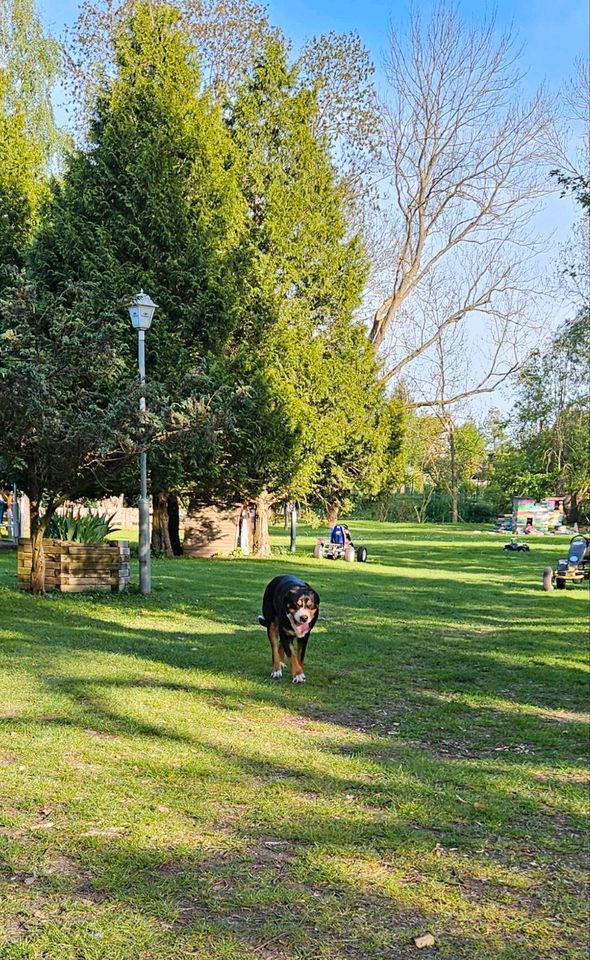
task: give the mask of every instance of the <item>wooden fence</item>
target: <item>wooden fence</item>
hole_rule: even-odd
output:
[[[45,591],[57,590],[64,592],[98,591],[103,592],[121,592],[128,586],[130,573],[130,559],[129,540],[112,541],[100,544],[85,544],[66,541],[46,539],[44,543],[45,565]],[[17,558],[18,589],[30,590],[30,579],[32,559],[32,547],[30,538],[19,540]]]

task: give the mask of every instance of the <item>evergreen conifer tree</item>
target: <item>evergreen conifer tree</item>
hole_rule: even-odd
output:
[[[148,376],[163,385],[173,403],[186,399],[191,374],[206,367],[208,355],[221,352],[236,320],[236,283],[244,207],[233,167],[233,148],[219,108],[201,91],[199,69],[193,49],[173,7],[147,3],[136,5],[119,27],[115,41],[116,60],[113,79],[104,86],[97,100],[87,147],[70,155],[62,182],[55,184],[53,199],[31,257],[33,274],[53,293],[72,281],[93,282],[96,306],[146,290],[159,306],[148,340]],[[179,481],[180,460],[155,449],[151,454],[152,488],[157,503],[165,510],[165,492]],[[134,364],[131,330],[120,347],[129,364]],[[160,517],[155,530],[166,528]]]
[[[360,302],[366,274],[366,261],[357,237],[349,237],[343,209],[343,196],[331,161],[328,144],[317,133],[317,91],[300,85],[296,68],[289,66],[284,43],[272,39],[249,78],[238,91],[229,122],[234,142],[240,154],[242,183],[249,210],[250,271],[248,288],[243,293],[242,351],[238,351],[242,377],[250,384],[248,427],[245,431],[242,455],[235,457],[257,503],[256,551],[260,555],[268,554],[268,515],[272,503],[284,496],[301,497],[311,492],[320,478],[323,465],[346,449],[358,419],[347,416],[349,377],[361,372],[354,391],[361,419],[373,418],[376,431],[380,422],[373,416],[383,397],[376,381],[376,365],[361,328],[354,324],[353,315]],[[367,390],[356,390],[359,382]],[[371,442],[365,448],[369,457]]]

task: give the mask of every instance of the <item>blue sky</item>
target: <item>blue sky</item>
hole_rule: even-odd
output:
[[[589,52],[588,0],[499,0],[494,4],[485,4],[472,0],[464,0],[459,7],[467,18],[480,16],[482,11],[496,9],[499,24],[513,23],[525,47],[523,61],[529,73],[530,82],[535,83],[545,79],[552,85],[557,85],[569,75],[574,57]],[[380,58],[390,24],[402,22],[411,5],[426,12],[432,5],[430,0],[414,0],[414,4],[391,0],[287,0],[272,0],[268,4],[271,20],[281,26],[297,47],[307,36],[332,30],[341,31],[357,30],[377,62]],[[65,25],[75,19],[78,4],[73,0],[38,0],[40,11],[47,26],[59,35]]]
[[[545,83],[555,93],[572,74],[575,58],[588,55],[589,37],[589,21],[588,0],[498,0],[492,4],[470,0],[464,0],[457,5],[465,19],[479,21],[486,12],[495,10],[497,25],[501,28],[512,26],[522,46],[523,94],[531,93],[541,83]],[[371,54],[377,68],[377,81],[381,80],[380,67],[390,28],[403,25],[411,8],[428,14],[434,0],[305,0],[270,0],[267,5],[271,22],[279,26],[291,41],[295,52],[307,38],[321,33],[356,31]],[[572,224],[579,214],[572,200],[554,195],[548,199],[537,216],[537,226],[543,235],[551,237],[539,267],[542,272],[552,273],[559,256],[559,247],[569,239]],[[58,38],[76,18],[79,0],[36,0],[46,27]],[[548,328],[554,327],[570,309],[555,303],[547,318]],[[504,405],[501,397],[495,394],[494,403]],[[61,120],[62,109],[57,110]]]
[[[589,55],[589,19],[588,0],[498,0],[494,3],[465,0],[457,5],[465,18],[477,20],[487,11],[496,11],[497,23],[500,28],[512,25],[523,47],[521,64],[526,75],[523,84],[525,93],[530,92],[543,82],[556,92],[571,75],[576,57]],[[390,27],[404,24],[411,7],[427,14],[433,5],[433,0],[270,0],[267,5],[271,21],[280,26],[296,50],[308,37],[333,30],[339,32],[357,31],[373,57],[379,80],[380,66]],[[41,15],[47,27],[57,36],[76,19],[78,0],[37,0]],[[543,218],[555,231],[555,243],[565,240],[576,211],[569,200],[550,202]]]

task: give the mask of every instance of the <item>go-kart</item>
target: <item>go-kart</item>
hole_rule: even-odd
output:
[[[324,537],[319,537],[317,543],[314,549],[314,557],[330,559],[334,560],[339,559],[343,559],[348,562],[365,562],[367,559],[367,548],[363,546],[355,547],[353,543],[349,529],[345,524],[338,524],[333,527],[328,543]]]
[[[521,551],[525,552],[531,550],[528,544],[516,541],[517,540],[511,540],[510,543],[505,544],[503,548],[505,550],[515,552]]]
[[[543,589],[547,591],[552,590],[554,585],[557,589],[565,589],[567,583],[579,584],[586,580],[590,580],[590,537],[577,534],[571,539],[567,558],[560,559],[555,570],[551,566],[546,567],[543,573]]]

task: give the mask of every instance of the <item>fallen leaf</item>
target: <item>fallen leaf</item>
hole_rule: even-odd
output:
[[[472,805],[477,809],[485,809],[485,804],[481,802],[476,802]]]
[[[156,807],[157,810],[162,813],[169,813],[171,809],[167,806],[163,804],[158,804]]]
[[[414,938],[414,942],[415,946],[419,949],[428,948],[434,946],[436,942],[434,936],[428,933],[421,936]]]
[[[30,886],[34,884],[36,879],[35,877],[31,876],[25,878],[23,882],[26,886]]]

